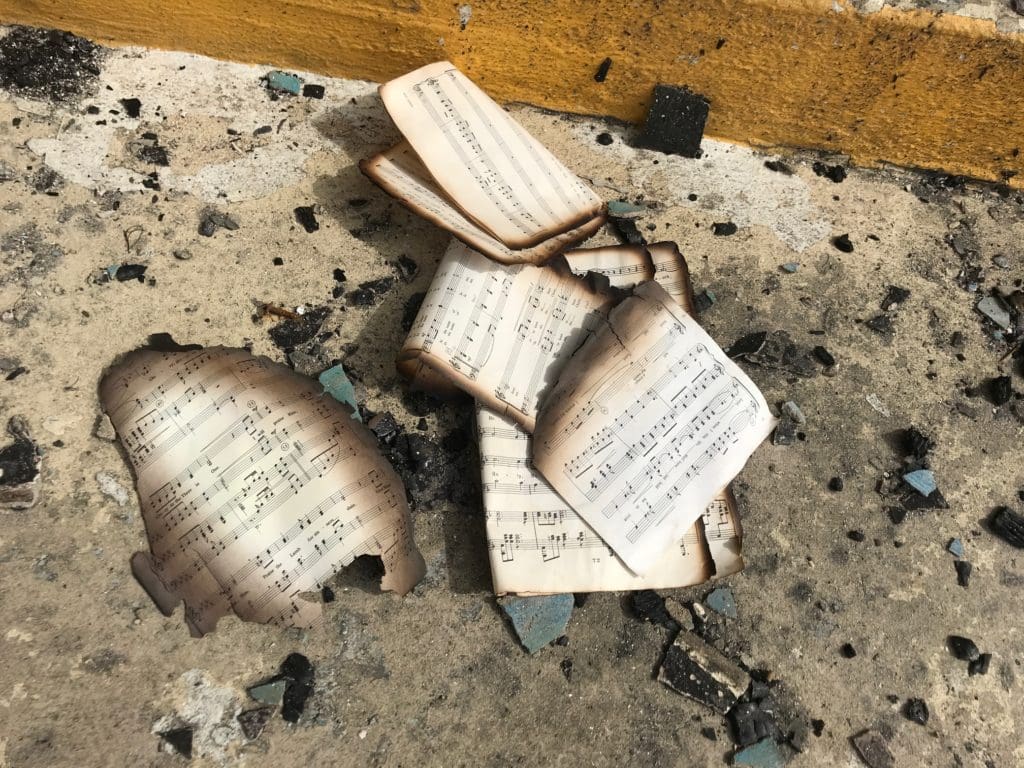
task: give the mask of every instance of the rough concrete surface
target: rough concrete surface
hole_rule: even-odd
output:
[[[573,612],[566,643],[529,655],[518,645],[490,590],[470,404],[440,405],[404,396],[393,365],[408,299],[426,289],[447,237],[394,203],[359,174],[356,161],[396,140],[371,84],[302,76],[326,87],[324,100],[270,95],[259,80],[265,70],[177,54],[125,49],[100,53],[97,76],[83,73],[79,95],[0,93],[0,357],[9,358],[0,387],[3,420],[21,414],[44,452],[39,504],[0,515],[0,766],[172,766],[186,762],[156,734],[192,725],[193,765],[712,766],[726,764],[733,749],[724,719],[655,680],[671,632],[632,616],[627,595],[595,594]],[[651,208],[639,227],[651,239],[676,239],[690,263],[696,287],[717,297],[701,319],[723,347],[749,332],[783,330],[801,347],[825,346],[838,361],[834,370],[809,377],[743,362],[772,404],[793,399],[807,418],[794,445],[762,445],[735,483],[743,518],[747,570],[729,579],[739,618],[715,617],[706,639],[746,668],[784,683],[789,705],[816,724],[790,766],[859,766],[849,737],[873,727],[902,766],[1010,767],[1024,764],[1021,682],[1024,559],[983,523],[994,506],[1022,506],[1021,395],[996,408],[986,397],[985,382],[1005,372],[1021,392],[1020,365],[974,307],[993,288],[1012,290],[1024,277],[1024,209],[1020,193],[898,171],[850,171],[841,184],[815,174],[809,155],[782,158],[793,175],[765,168],[766,155],[708,140],[701,160],[630,149],[631,129],[517,107],[514,116],[608,199],[644,200]],[[147,545],[128,466],[99,424],[96,385],[106,365],[158,332],[182,342],[241,345],[283,361],[268,332],[273,320],[254,321],[254,301],[332,308],[317,360],[346,362],[363,405],[430,439],[443,472],[412,489],[417,540],[429,566],[427,578],[405,599],[377,592],[374,570],[361,562],[336,578],[324,625],[302,633],[224,619],[212,635],[192,640],[178,614],[162,617],[130,575],[128,557]],[[898,432],[914,424],[936,442],[930,463],[949,508],[913,511],[897,526],[879,489],[901,465]],[[292,651],[304,654],[315,667],[314,691],[296,725],[275,715],[250,740],[234,715],[257,707],[245,689],[268,679]],[[987,674],[974,676],[945,647],[949,634],[967,636],[993,657]],[[395,279],[370,305],[349,305],[344,293],[386,276]],[[98,282],[97,272],[122,263],[146,264],[144,280]],[[968,588],[959,586],[948,541],[959,537],[973,569]],[[230,215],[239,227],[198,234],[209,209]],[[922,726],[901,714],[912,697],[925,701],[931,718]],[[312,205],[321,228],[307,234],[292,211]],[[882,313],[890,285],[909,290],[909,297]],[[706,587],[673,592],[683,604],[703,599]],[[732,236],[713,236],[712,223],[736,222]],[[847,232],[854,251],[838,251],[830,239]],[[404,255],[419,267],[412,279],[398,262]],[[140,100],[137,118],[121,100]]]

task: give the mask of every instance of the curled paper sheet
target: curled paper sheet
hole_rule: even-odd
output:
[[[558,376],[558,372],[590,331],[599,325],[612,299],[576,276],[561,261],[543,268],[530,265],[503,266],[453,240],[441,261],[398,358],[398,369],[404,376],[431,392],[431,382],[450,382],[498,413],[509,417],[530,431],[539,404]],[[451,386],[441,383],[436,389],[445,394]]]
[[[742,468],[748,457],[773,428],[775,422],[758,388],[657,282],[645,282],[610,312],[605,323],[583,345],[565,366],[556,386],[550,391],[536,420],[533,443],[533,466],[637,575],[648,573],[664,554],[704,512],[711,501]]]
[[[375,438],[316,382],[241,349],[213,348],[165,352],[137,350],[116,363],[100,383],[100,399],[132,464],[151,552],[137,552],[132,559],[133,573],[166,616],[183,600],[187,625],[196,637],[213,630],[219,618],[231,611],[244,620],[288,626],[309,627],[321,617],[320,604],[303,598],[360,555],[380,556],[384,566],[383,589],[405,594],[422,578],[426,568],[414,542],[403,483],[378,450]]]
[[[381,85],[380,98],[406,142],[361,163],[363,172],[406,206],[479,251],[500,263],[540,263],[572,244],[586,239],[600,227],[606,217],[603,200],[450,62],[435,62]]]
[[[566,504],[532,466],[531,436],[520,427],[478,403],[477,416],[488,549],[495,592],[525,594],[679,588],[731,574],[742,569],[740,526],[734,497],[728,489],[711,501],[704,513],[643,577],[633,574],[584,520]],[[596,272],[607,278],[612,286],[625,289],[645,280],[656,279],[680,306],[692,311],[692,296],[687,265],[674,243],[661,243],[645,248],[637,246],[611,246],[573,250],[564,256],[574,273]]]

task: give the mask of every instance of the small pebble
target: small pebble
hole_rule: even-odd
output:
[[[783,264],[782,265],[782,269],[786,272],[791,274],[796,272],[800,269],[800,264],[796,262],[788,262]]]
[[[947,550],[957,558],[963,557],[965,550],[962,541],[958,538],[952,538],[947,545]]]

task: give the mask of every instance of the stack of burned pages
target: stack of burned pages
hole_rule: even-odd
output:
[[[759,390],[692,318],[692,292],[685,262],[674,244],[572,248],[601,229],[605,205],[589,188],[451,64],[442,61],[382,85],[380,96],[407,141],[361,164],[365,173],[408,207],[454,234],[398,358],[399,371],[416,386],[443,395],[462,390],[476,399],[488,544],[496,593],[532,594],[682,587],[741,569],[741,530],[729,484],[775,423]]]

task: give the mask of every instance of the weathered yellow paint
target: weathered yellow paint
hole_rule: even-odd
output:
[[[468,0],[473,12],[465,29],[459,29],[459,2],[434,0],[13,0],[0,0],[0,20],[61,28],[103,41],[194,51],[222,58],[269,63],[341,76],[384,80],[432,60],[449,58],[497,98],[579,113],[608,115],[631,121],[642,120],[655,81],[686,85],[712,100],[709,135],[758,145],[811,147],[843,152],[862,165],[890,162],[1024,185],[1024,156],[1024,36],[998,34],[990,22],[920,11],[885,10],[867,16],[826,0]],[[592,76],[605,55],[615,60],[606,82],[598,85]]]

